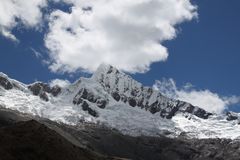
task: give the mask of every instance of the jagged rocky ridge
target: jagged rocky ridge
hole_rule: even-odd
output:
[[[0,77],[0,105],[26,113],[28,113],[53,120],[58,122],[62,122],[67,124],[76,125],[83,121],[87,121],[93,123],[99,123],[107,125],[109,127],[117,129],[125,134],[134,135],[149,135],[154,136],[164,134],[166,135],[177,136],[185,134],[190,137],[206,138],[211,137],[221,137],[236,138],[240,135],[239,118],[238,113],[229,112],[224,115],[217,115],[206,111],[189,103],[168,98],[161,94],[160,92],[149,87],[145,87],[124,73],[109,65],[101,65],[91,78],[82,78],[67,87],[53,86],[41,82],[37,82],[29,85],[24,84],[10,78],[1,72]],[[219,135],[219,128],[225,128],[229,132],[231,125],[234,129],[229,134],[223,130]]]
[[[33,95],[39,96],[42,99],[46,101],[48,101],[49,100],[47,94],[45,93],[49,93],[51,94],[55,97],[61,92],[61,88],[58,86],[57,85],[53,87],[51,87],[47,84],[41,82],[37,82],[28,86],[29,90],[33,93]]]
[[[141,84],[122,72],[113,67],[109,65],[103,65],[99,67],[97,73],[93,75],[92,79],[94,79],[102,85],[103,89],[111,95],[113,99],[117,101],[121,101],[128,104],[132,107],[139,107],[149,111],[153,114],[160,112],[161,117],[165,118],[170,119],[178,112],[189,113],[205,119],[212,114],[198,107],[194,106],[189,103],[181,101],[168,98],[164,96],[158,91],[154,90],[149,87],[145,87]],[[84,109],[89,111],[91,115],[96,116],[98,115],[92,110],[88,108],[88,104],[85,100],[96,104],[100,108],[105,108],[110,99],[101,98],[99,95],[93,95],[95,94],[85,88],[81,88],[74,98],[73,100],[73,104],[82,105]],[[60,93],[62,89],[58,86],[50,87],[47,83],[37,82],[32,84],[28,85],[28,89],[32,92],[33,95],[38,96],[45,101],[49,100],[47,93],[51,94],[56,97]],[[5,76],[1,76],[0,79],[0,85],[8,90],[14,88],[14,83],[12,84]]]
[[[212,114],[198,107],[194,106],[189,103],[181,101],[168,98],[161,94],[160,92],[149,87],[145,87],[141,84],[122,72],[111,66],[107,65],[102,65],[93,76],[92,78],[99,82],[106,91],[117,101],[121,101],[128,104],[132,107],[138,107],[145,110],[149,111],[153,114],[159,112],[161,117],[165,118],[170,119],[178,112],[189,113],[195,115],[200,118],[204,118],[205,119]],[[84,95],[83,98],[88,97],[92,97],[91,92],[89,96]],[[104,100],[104,106],[108,101],[109,100]],[[87,94],[86,90],[84,94]]]

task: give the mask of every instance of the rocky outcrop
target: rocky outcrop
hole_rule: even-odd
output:
[[[104,109],[108,103],[108,99],[103,99],[105,98],[100,97],[100,95],[96,95],[87,89],[86,88],[82,88],[76,95],[73,100],[73,103],[78,105],[82,103],[85,99],[86,100],[92,103],[93,103],[99,107],[99,108]]]
[[[137,104],[136,100],[134,98],[130,97],[129,99],[128,97],[128,102],[130,106],[135,107]]]
[[[46,92],[41,92],[39,95],[40,98],[45,101],[49,101],[48,94],[47,96]]]
[[[225,118],[229,121],[238,120],[239,118],[237,114],[232,112],[227,112],[226,115],[227,117]]]
[[[84,100],[80,99],[77,100],[72,102],[76,105],[80,105],[83,111],[89,112],[87,113],[94,117],[98,117],[99,116],[97,112],[98,111],[96,111],[91,108],[90,107],[88,103]]]
[[[179,109],[182,113],[189,113],[203,119],[207,119],[209,116],[213,115],[212,113],[208,112],[201,108],[194,106],[189,103],[181,101],[178,101],[177,105]]]
[[[36,83],[29,85],[28,88],[33,94],[33,95],[38,96],[42,99],[46,101],[50,100],[49,99],[48,95],[47,94],[47,93],[51,94],[56,97],[57,96],[61,93],[61,88],[58,86],[57,85],[51,88],[48,84],[40,82],[36,82]]]
[[[13,85],[7,78],[0,75],[0,87],[1,85],[4,89],[9,90],[13,88]]]
[[[89,107],[89,104],[85,101],[84,100],[82,104],[81,104],[83,111],[87,111],[88,113],[94,117],[98,117],[98,113],[96,111]]]
[[[61,92],[62,91],[61,87],[60,87],[57,85],[52,87],[50,92],[54,97],[58,96]]]
[[[102,85],[103,89],[110,94],[115,101],[118,102],[120,101],[127,104],[132,107],[138,107],[147,110],[153,114],[160,113],[161,117],[165,118],[170,119],[176,114],[180,112],[185,113],[189,113],[201,118],[206,119],[212,114],[198,107],[192,105],[188,103],[168,98],[161,94],[160,92],[149,87],[145,87],[140,83],[134,80],[129,76],[113,67],[109,65],[101,65],[98,69],[92,78]]]
[[[214,114],[208,112],[203,109],[199,108],[196,108],[198,109],[194,112],[192,112],[192,114],[197,116],[198,117],[204,119],[206,119],[210,116]]]
[[[49,86],[49,85],[39,82],[38,82],[36,83],[35,83],[31,85],[28,86],[29,90],[34,94],[32,95],[38,96],[42,99],[46,101],[50,100],[49,99],[46,93],[46,92],[49,93],[51,89]]]
[[[45,92],[50,93],[51,89],[49,85],[41,82],[36,82],[38,83],[35,83],[31,85],[28,87],[32,92],[34,95],[38,95],[42,92]]]
[[[112,92],[112,94],[111,94],[113,98],[117,101],[118,101],[122,98],[121,97],[118,92]]]

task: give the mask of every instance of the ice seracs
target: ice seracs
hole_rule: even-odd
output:
[[[184,133],[191,137],[202,138],[210,137],[233,138],[237,138],[240,134],[238,115],[230,112],[226,115],[218,115],[210,113],[198,107],[194,106],[189,103],[169,98],[162,95],[159,91],[155,90],[150,87],[146,87],[133,79],[128,75],[110,65],[102,64],[90,78],[81,78],[75,82],[64,87],[52,86],[41,82],[37,82],[29,85],[23,84],[15,80],[11,79],[6,75],[2,73],[0,75],[0,105],[26,113],[36,115],[56,121],[72,125],[75,125],[84,121],[103,124],[109,127],[117,129],[123,133],[135,136],[142,135],[147,135],[156,136],[163,134],[170,136],[178,136]],[[9,85],[13,87],[5,87]]]

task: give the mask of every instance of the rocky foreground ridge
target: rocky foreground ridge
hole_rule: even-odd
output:
[[[71,126],[64,124],[60,124],[53,121],[7,109],[0,107],[0,136],[2,137],[0,140],[0,148],[1,160],[17,160],[21,159],[28,160],[36,159],[43,160],[47,159],[52,160],[58,159],[85,160],[131,160],[212,160],[239,160],[240,154],[240,141],[227,139],[187,139],[183,137],[173,138],[168,138],[164,136],[153,137],[143,136],[133,137],[121,134],[119,131],[110,129],[104,126],[85,123],[82,123],[77,126]]]

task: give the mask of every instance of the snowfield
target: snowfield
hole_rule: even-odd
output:
[[[6,90],[0,84],[0,106],[50,119],[51,120],[64,123],[71,125],[76,125],[82,121],[93,123],[100,123],[120,131],[124,134],[135,136],[145,135],[148,136],[156,136],[164,134],[170,137],[175,137],[183,134],[184,133],[191,138],[223,138],[238,139],[240,135],[240,127],[238,119],[231,121],[226,120],[226,114],[218,115],[214,114],[205,119],[201,118],[189,113],[182,113],[178,112],[170,119],[162,118],[160,112],[152,113],[145,108],[138,107],[134,107],[127,103],[121,101],[117,101],[111,96],[110,92],[117,91],[130,97],[134,89],[136,95],[140,97],[147,94],[143,88],[142,85],[123,73],[118,74],[118,76],[114,76],[114,74],[109,74],[109,76],[104,76],[102,75],[109,71],[109,66],[103,65],[98,70],[91,78],[81,78],[74,83],[61,89],[61,93],[57,96],[54,96],[49,93],[46,93],[49,100],[47,101],[42,100],[39,96],[33,95],[31,91],[27,88],[30,86],[11,79],[1,72],[0,76],[5,78],[13,84],[13,89]],[[85,89],[99,99],[103,99],[107,102],[105,108],[98,107],[95,102],[85,100],[90,108],[96,112],[98,116],[93,116],[86,111],[81,105],[73,104],[73,100],[81,97],[79,93],[81,89]],[[161,107],[168,109],[164,104],[175,106],[176,101],[163,96],[158,94],[154,90],[148,98],[149,105],[153,104],[157,99],[164,105]],[[114,72],[120,72],[115,70]]]

